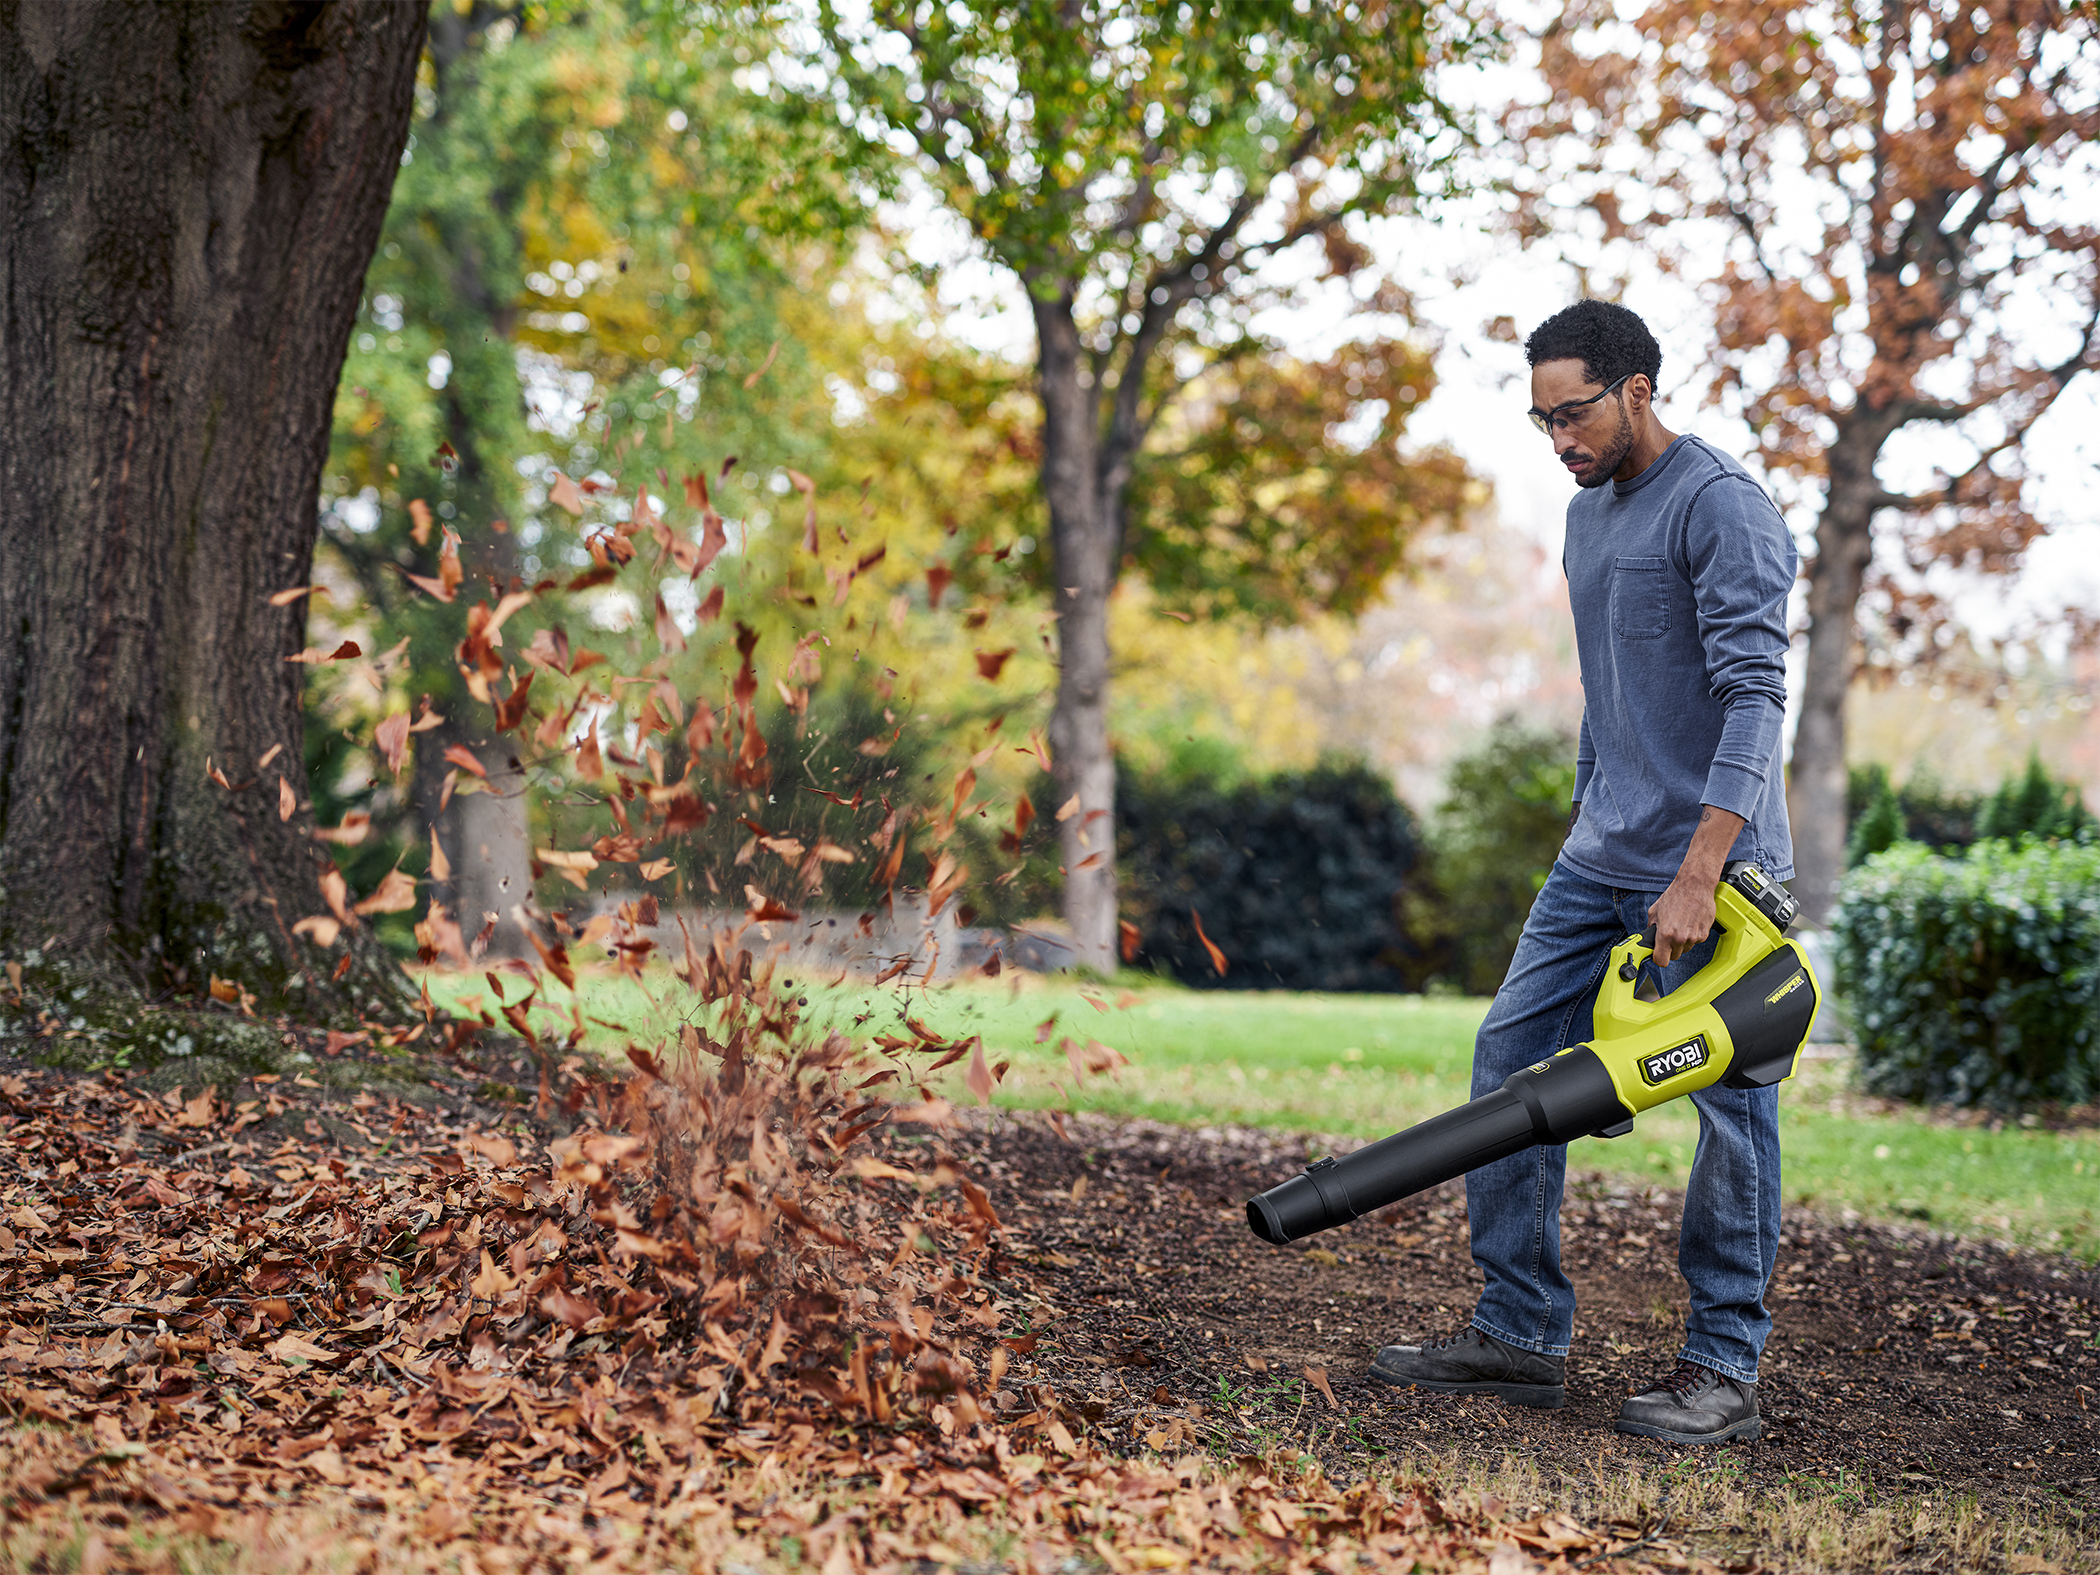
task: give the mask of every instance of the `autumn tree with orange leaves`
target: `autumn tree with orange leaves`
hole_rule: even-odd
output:
[[[1312,391],[1330,399],[1320,431],[1367,405],[1367,361],[1385,362],[1373,383],[1406,358],[1365,347],[1357,371],[1285,369],[1291,390],[1260,388],[1275,348],[1252,321],[1260,310],[1296,299],[1273,264],[1311,276],[1355,274],[1368,260],[1350,225],[1405,204],[1452,142],[1450,116],[1430,88],[1433,63],[1464,57],[1481,43],[1469,17],[1405,0],[1311,6],[1275,0],[1189,5],[1151,0],[844,8],[825,2],[802,70],[809,99],[876,149],[902,156],[988,258],[1025,289],[1033,320],[1060,679],[1050,733],[1065,876],[1064,910],[1084,963],[1111,972],[1117,947],[1109,599],[1133,552],[1150,544],[1197,568],[1191,603],[1271,599],[1256,584],[1295,552],[1315,584],[1364,539],[1348,454],[1314,452],[1272,487],[1258,473],[1274,459],[1233,440]],[[1217,431],[1234,474],[1199,486],[1204,434],[1171,430],[1205,373],[1226,366],[1206,397],[1240,405]],[[1386,499],[1379,551],[1412,529],[1411,499]],[[1151,533],[1140,518],[1146,499],[1171,499],[1186,512]],[[1180,454],[1172,472],[1143,476],[1147,455],[1164,445]],[[1353,516],[1327,543],[1316,538],[1329,503]],[[1209,583],[1222,565],[1232,585]]]
[[[1681,270],[1695,234],[1726,236],[1726,262],[1709,286],[1715,309],[1708,398],[1748,420],[1767,474],[1797,482],[1816,508],[1804,701],[1792,759],[1790,803],[1804,912],[1820,919],[1844,864],[1845,696],[1860,662],[1862,619],[1904,657],[1932,651],[1947,623],[1922,578],[1934,566],[2003,574],[2047,527],[2026,496],[2025,440],[2067,385],[2100,360],[2100,217],[2092,202],[2100,121],[2100,44],[2093,11],[2046,0],[1784,3],[1767,0],[1664,0],[1625,22],[1607,5],[1577,0],[1542,37],[1545,101],[1511,111],[1505,127],[1525,155],[1513,184],[1515,220],[1528,240],[1576,228],[1653,247]]]

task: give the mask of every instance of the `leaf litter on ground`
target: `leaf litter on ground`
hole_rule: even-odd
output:
[[[222,1091],[152,1094],[125,1081],[24,1070],[0,1080],[0,1401],[15,1420],[4,1468],[12,1545],[95,1536],[103,1569],[172,1567],[174,1547],[210,1542],[239,1567],[323,1567],[349,1543],[356,1568],[504,1570],[815,1563],[830,1572],[961,1564],[996,1545],[1011,1569],[1284,1568],[1361,1555],[1427,1570],[1559,1567],[1636,1541],[1628,1529],[1532,1518],[1424,1483],[1333,1483],[1287,1459],[1220,1459],[1186,1447],[1125,1459],[1087,1439],[1087,1420],[1032,1377],[1033,1331],[1055,1317],[987,1198],[944,1141],[953,1113],[940,1101],[885,1102],[850,1091],[867,1062],[841,1038],[781,1035],[781,1006],[719,945],[701,982],[729,1008],[698,1054],[617,1080],[575,1059],[508,1123],[366,1089],[314,1120],[304,1085],[268,1079],[229,1105]]]

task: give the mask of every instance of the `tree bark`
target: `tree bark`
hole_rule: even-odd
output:
[[[268,1004],[364,1008],[401,997],[402,977],[361,928],[345,978],[333,979],[343,943],[324,951],[291,929],[301,917],[326,913],[310,812],[279,817],[279,782],[305,803],[301,721],[305,601],[272,608],[271,594],[309,579],[335,383],[408,128],[425,7],[360,1],[138,6],[106,0],[0,2],[0,616],[0,933],[7,943],[126,960],[154,987],[237,978]]]
[[[1843,872],[1847,831],[1845,705],[1855,667],[1856,609],[1872,554],[1872,527],[1879,487],[1875,477],[1876,460],[1894,424],[1879,412],[1861,411],[1843,421],[1827,454],[1828,490],[1816,533],[1817,552],[1807,575],[1809,626],[1802,705],[1791,756],[1788,799],[1796,868],[1795,891],[1809,923],[1827,922]]]
[[[1115,766],[1109,727],[1110,669],[1108,611],[1115,573],[1116,500],[1104,495],[1100,456],[1100,409],[1068,293],[1034,300],[1044,421],[1043,482],[1051,524],[1059,637],[1059,683],[1050,733],[1064,875],[1064,910],[1081,964],[1112,975],[1117,963],[1117,900],[1115,862]]]

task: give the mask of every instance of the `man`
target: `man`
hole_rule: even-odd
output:
[[[1660,348],[1634,311],[1586,299],[1546,320],[1528,340],[1533,423],[1547,433],[1579,490],[1569,507],[1564,555],[1585,697],[1570,834],[1531,911],[1506,977],[1477,1036],[1473,1096],[1489,1093],[1513,1072],[1591,1037],[1593,1003],[1612,944],[1653,924],[1655,977],[1667,992],[1712,956],[1716,889],[1726,862],[1749,858],[1778,880],[1793,873],[1780,763],[1787,601],[1798,560],[1777,508],[1738,463],[1697,438],[1668,432],[1653,412]],[[1685,1201],[1678,1263],[1691,1297],[1684,1342],[1674,1372],[1624,1402],[1617,1429],[1689,1445],[1758,1437],[1757,1364],[1772,1321],[1761,1300],[1775,1262],[1780,1206],[1777,1090],[1714,1087],[1693,1095],[1701,1130]],[[1451,1339],[1379,1350],[1371,1376],[1393,1384],[1452,1392],[1485,1392],[1531,1406],[1560,1407],[1576,1301],[1560,1262],[1558,1221],[1566,1148],[1537,1146],[1467,1176],[1472,1250],[1486,1283],[1469,1328]]]

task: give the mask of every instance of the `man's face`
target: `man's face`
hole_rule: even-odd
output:
[[[1588,378],[1581,360],[1572,358],[1542,362],[1531,370],[1532,410],[1554,414],[1549,433],[1555,452],[1579,486],[1591,489],[1608,483],[1634,446],[1635,432],[1624,402],[1624,388],[1587,404],[1607,386]]]

